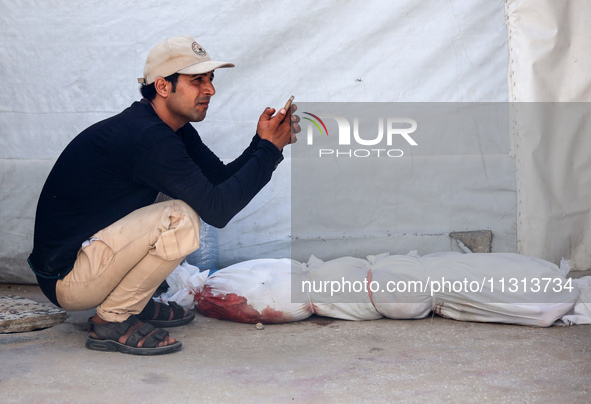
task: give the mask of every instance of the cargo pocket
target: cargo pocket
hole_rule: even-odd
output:
[[[150,254],[158,256],[165,260],[174,260],[183,258],[192,252],[198,249],[199,245],[199,240],[200,222],[195,226],[188,216],[183,213],[177,211],[173,211],[170,216],[170,228],[161,232],[161,233],[154,245],[150,250]]]

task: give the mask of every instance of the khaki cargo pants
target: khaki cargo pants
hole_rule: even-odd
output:
[[[200,219],[193,209],[181,200],[169,200],[136,210],[113,224],[95,234],[80,250],[73,268],[69,274],[57,282],[56,291],[58,301],[65,310],[86,310],[97,307],[97,314],[106,321],[115,322],[125,321],[130,315],[138,314],[143,309],[158,287],[186,256],[199,247]]]

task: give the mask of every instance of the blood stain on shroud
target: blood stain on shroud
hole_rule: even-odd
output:
[[[283,313],[268,306],[260,312],[255,309],[248,303],[247,299],[234,293],[214,295],[209,286],[205,286],[203,290],[200,294],[195,296],[197,301],[197,307],[200,313],[208,317],[245,323],[255,324],[260,322],[265,324],[282,323],[290,321]]]

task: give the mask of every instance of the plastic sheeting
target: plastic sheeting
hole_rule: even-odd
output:
[[[0,74],[7,80],[0,96],[0,222],[0,281],[33,281],[25,261],[32,245],[34,210],[41,187],[56,157],[70,140],[86,126],[117,113],[139,97],[136,80],[141,74],[146,54],[153,45],[165,37],[191,33],[214,57],[235,62],[237,67],[216,74],[216,93],[206,120],[196,125],[208,145],[225,160],[231,160],[251,139],[259,114],[267,106],[281,106],[292,93],[299,102],[480,102],[531,101],[560,87],[563,95],[550,100],[588,100],[589,88],[589,56],[581,54],[581,42],[589,28],[581,22],[588,6],[582,1],[556,2],[549,1],[430,0],[417,2],[371,0],[342,2],[320,1],[199,2],[180,0],[169,6],[156,1],[86,1],[83,7],[64,1],[25,0],[17,2],[2,1]],[[261,257],[285,257],[290,253],[290,150],[269,185],[220,234],[220,265]],[[518,162],[520,202],[506,214],[519,220],[519,244],[521,251],[553,260],[572,255],[577,269],[587,269],[589,226],[580,225],[588,215],[577,216],[578,229],[569,221],[554,238],[550,235],[560,221],[559,215],[546,220],[548,209],[557,210],[558,202],[540,212],[532,208],[540,192],[547,192],[527,181],[545,174]],[[430,234],[482,228],[481,223],[468,222],[458,229],[423,223],[399,241],[412,250]],[[566,194],[586,184],[578,179],[586,163],[577,159],[576,181]],[[532,145],[520,140],[516,158],[528,154]],[[494,234],[510,244],[515,234]],[[514,180],[508,180],[500,186],[515,191]],[[569,207],[568,212],[584,212],[582,205]],[[583,190],[575,194],[578,200],[589,200]],[[541,151],[555,149],[551,141]],[[548,248],[548,244],[557,242],[560,248]],[[560,184],[560,175],[550,184]],[[505,25],[506,6],[509,31]],[[543,151],[536,159],[547,158]]]
[[[196,125],[208,145],[227,161],[247,145],[255,129],[256,120],[266,106],[281,106],[292,93],[298,101],[456,101],[506,101],[507,38],[502,1],[468,1],[385,2],[380,0],[342,2],[324,1],[197,2],[182,0],[166,6],[156,1],[86,1],[83,8],[67,2],[25,1],[3,3],[0,28],[3,56],[0,60],[0,74],[9,80],[0,97],[0,132],[4,143],[0,153],[0,221],[0,247],[1,279],[32,279],[25,262],[32,244],[34,210],[40,189],[55,158],[74,136],[92,123],[117,113],[139,97],[136,80],[141,74],[146,54],[153,45],[165,37],[191,33],[214,57],[236,63],[236,67],[216,74],[217,91],[206,120]],[[289,151],[270,184],[220,234],[220,265],[258,257],[281,257],[289,255],[290,218]],[[429,233],[428,227],[415,230]]]
[[[300,103],[301,110],[314,114],[324,121],[329,136],[323,135],[310,122],[303,120],[303,137],[292,149],[291,202],[292,259],[304,261],[312,254],[324,260],[345,256],[359,257],[386,252],[401,254],[415,248],[422,254],[459,248],[449,235],[451,231],[489,230],[493,233],[492,252],[514,252],[516,247],[515,160],[509,156],[509,111],[507,103],[400,103]],[[413,146],[397,134],[387,137],[385,127],[391,119],[411,119],[417,124],[411,138],[419,144]],[[349,131],[342,130],[332,115],[349,124]],[[349,143],[340,141],[347,133],[351,139]]]
[[[550,0],[509,0],[507,4],[508,43],[510,52],[509,77],[510,100],[513,104],[513,125],[512,132],[517,171],[518,235],[518,252],[556,262],[561,257],[569,257],[574,269],[585,270],[591,268],[591,155],[591,116],[588,104],[580,104],[591,101],[591,54],[589,50],[591,3],[585,0],[560,1]]]

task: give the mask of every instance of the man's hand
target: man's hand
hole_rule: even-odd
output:
[[[297,111],[297,106],[293,103],[291,107],[287,112],[283,107],[274,117],[275,109],[271,108],[267,108],[262,114],[259,119],[257,127],[257,133],[261,138],[271,141],[281,151],[286,145],[297,142],[295,135],[301,131],[299,124],[300,117],[291,113]]]

